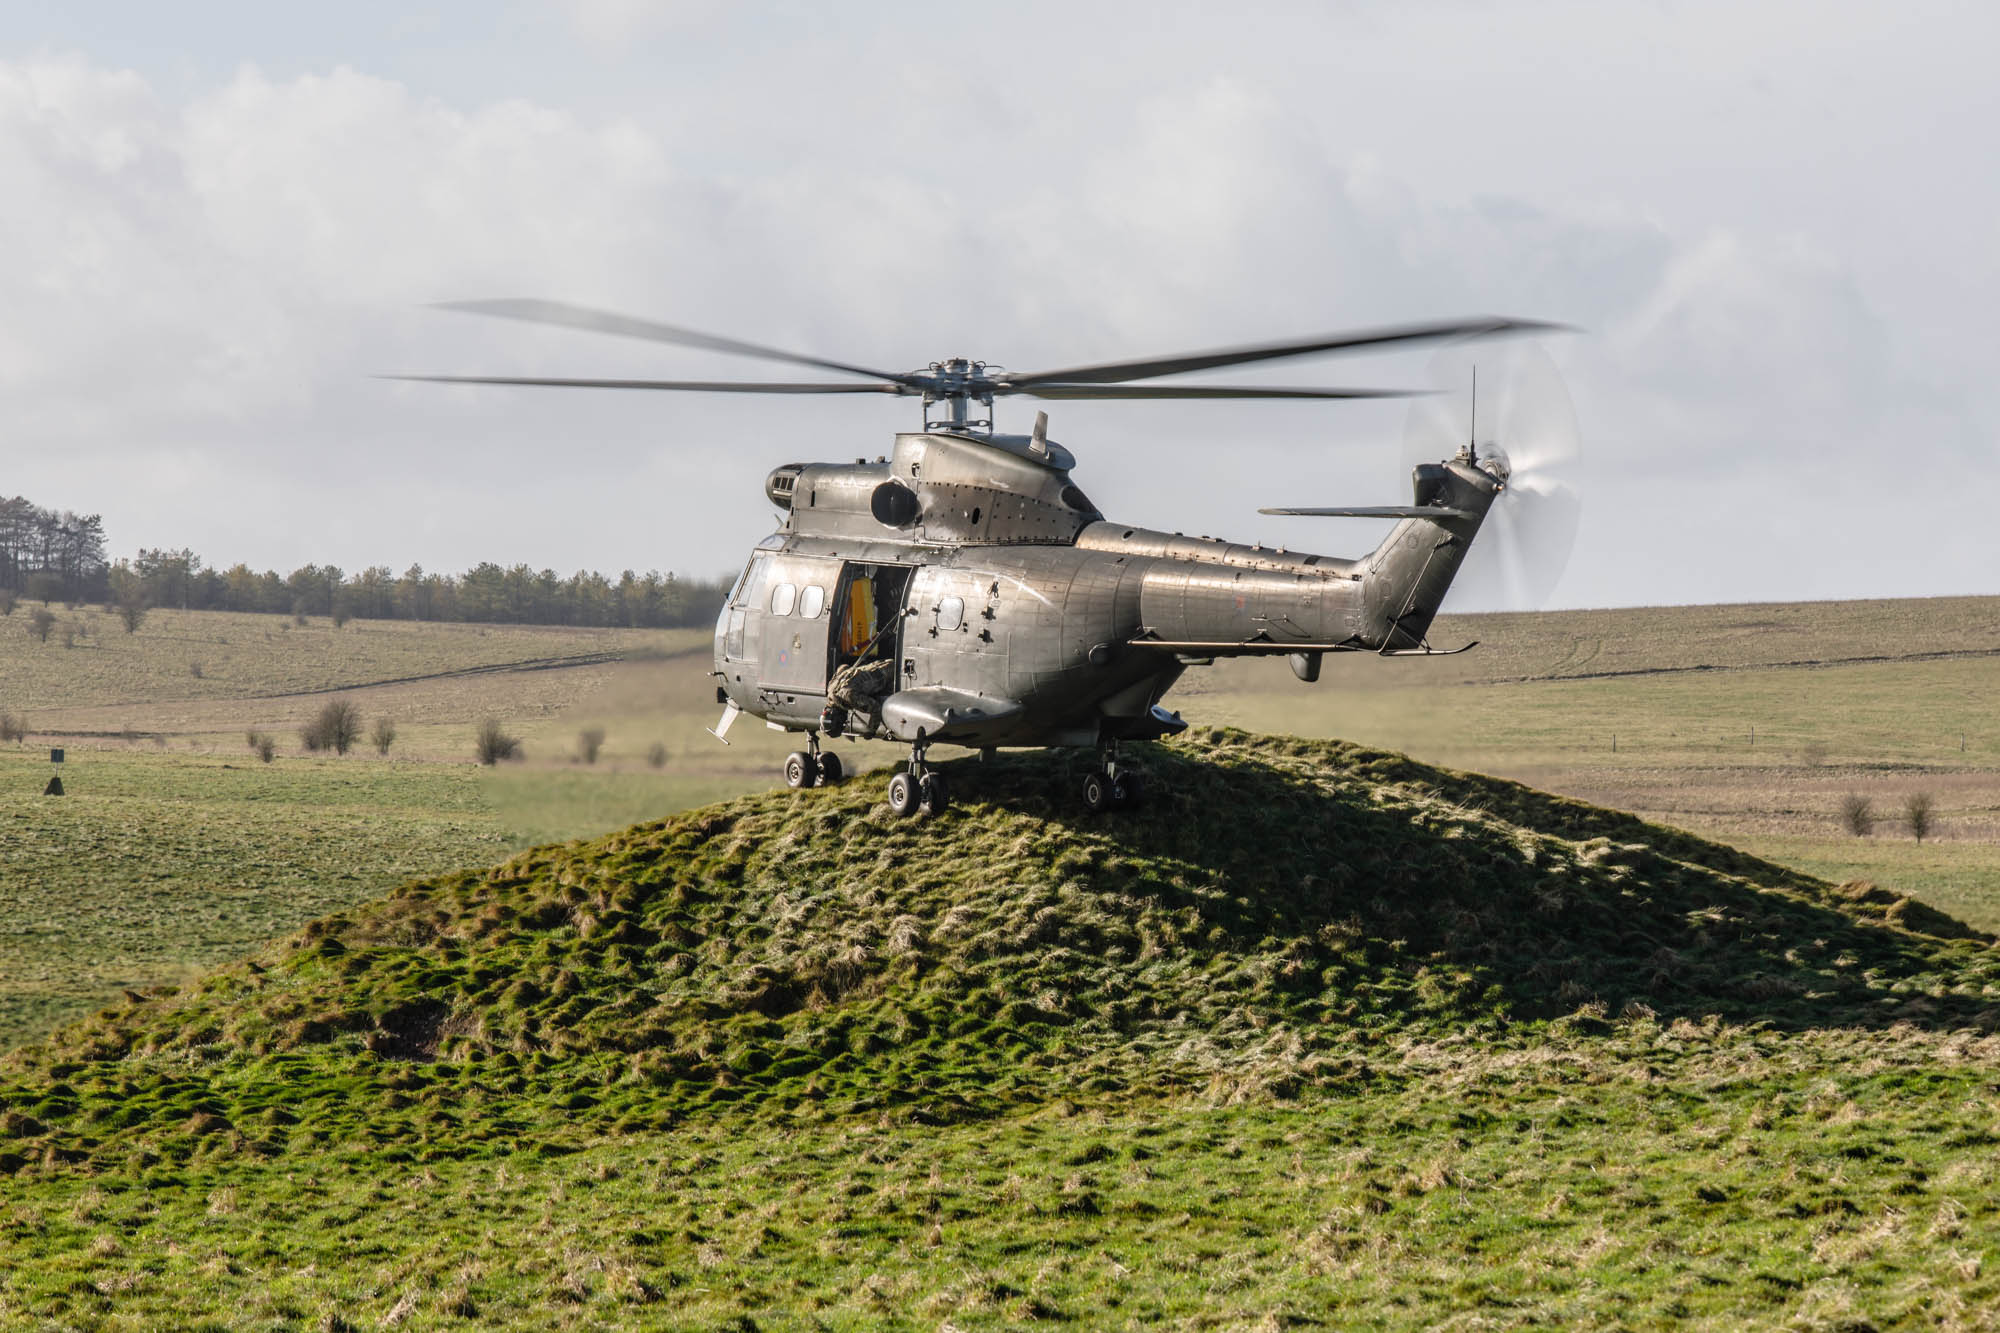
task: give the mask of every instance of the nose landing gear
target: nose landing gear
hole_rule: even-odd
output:
[[[808,736],[809,750],[796,751],[787,756],[783,770],[787,786],[796,789],[817,786],[829,786],[838,783],[844,775],[844,769],[837,755],[821,751],[818,733],[812,731]]]
[[[1100,750],[1100,768],[1086,775],[1082,787],[1082,796],[1086,810],[1094,814],[1110,809],[1128,808],[1141,802],[1144,790],[1143,775],[1137,770],[1120,764],[1115,744],[1108,744]]]

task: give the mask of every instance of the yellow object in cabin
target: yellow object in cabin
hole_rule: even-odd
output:
[[[849,584],[849,608],[841,636],[840,649],[843,654],[851,655],[860,653],[874,637],[876,631],[873,580],[865,576],[858,576]]]

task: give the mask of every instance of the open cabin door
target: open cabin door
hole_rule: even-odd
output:
[[[830,671],[863,660],[896,660],[901,650],[902,611],[913,570],[910,566],[849,561],[844,564],[839,585]]]

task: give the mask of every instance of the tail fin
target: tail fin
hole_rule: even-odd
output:
[[[1503,482],[1467,458],[1444,463],[1420,465],[1412,473],[1417,506],[1378,509],[1372,516],[1400,517],[1402,521],[1360,565],[1364,571],[1364,640],[1385,653],[1421,648],[1430,625]]]

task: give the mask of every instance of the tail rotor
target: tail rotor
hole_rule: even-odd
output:
[[[1439,393],[1414,400],[1407,419],[1403,447],[1405,466],[1413,467],[1469,451],[1481,466],[1504,482],[1470,556],[1460,570],[1447,599],[1447,610],[1534,610],[1546,604],[1560,582],[1576,538],[1581,512],[1582,447],[1575,413],[1559,372],[1545,349],[1530,341],[1455,343],[1434,356],[1428,372]]]

